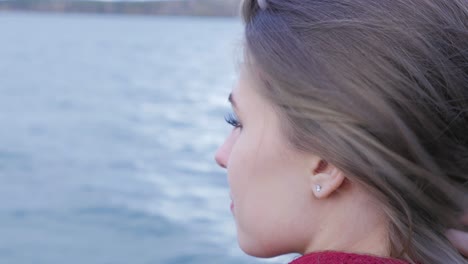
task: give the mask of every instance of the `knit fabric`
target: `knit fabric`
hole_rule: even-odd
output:
[[[305,255],[298,258],[289,263],[292,264],[407,264],[409,263],[401,260],[386,258],[378,257],[369,255],[365,255],[349,253],[328,251],[323,252],[318,252]]]

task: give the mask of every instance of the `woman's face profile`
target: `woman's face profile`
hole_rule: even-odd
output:
[[[255,83],[244,70],[240,76],[237,86],[233,90],[230,96],[230,100],[234,114],[226,120],[234,127],[224,142],[219,148],[215,157],[217,163],[227,171],[232,201],[231,209],[235,219],[240,247],[248,254],[260,257],[269,257],[281,254],[300,251],[310,238],[314,225],[313,216],[304,214],[311,211],[313,196],[307,179],[309,164],[309,157],[291,149],[280,129],[280,120],[271,104],[257,92],[253,86]]]

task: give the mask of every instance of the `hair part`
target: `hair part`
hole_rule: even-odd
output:
[[[384,211],[389,220],[389,239],[391,246],[391,256],[411,262],[438,264],[449,263],[467,263],[445,237],[444,232],[449,228],[462,228],[458,217],[467,209],[468,177],[468,2],[464,0],[441,1],[437,0],[395,0],[383,1],[361,0],[317,0],[313,1],[291,0],[269,0],[266,10],[261,9],[256,0],[245,0],[242,5],[242,14],[245,24],[245,57],[252,73],[256,72],[262,84],[258,90],[279,109],[284,132],[293,146],[301,151],[314,152],[343,171],[351,181],[365,186],[384,206]]]

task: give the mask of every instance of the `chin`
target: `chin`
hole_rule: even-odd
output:
[[[270,258],[285,254],[292,253],[292,251],[287,250],[283,248],[277,244],[261,242],[257,240],[252,239],[248,239],[239,235],[238,236],[238,244],[242,251],[248,255],[255,257],[262,258]]]

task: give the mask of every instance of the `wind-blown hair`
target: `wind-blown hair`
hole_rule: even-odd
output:
[[[443,235],[447,228],[462,228],[458,217],[467,209],[468,177],[468,0],[268,0],[268,7],[264,10],[259,7],[257,1],[245,0],[242,5],[242,13],[245,24],[245,60],[251,72],[255,72],[261,84],[256,89],[277,108],[282,120],[283,132],[293,146],[299,150],[315,153],[343,171],[351,183],[362,184],[382,205],[383,211],[389,220],[388,232],[391,256],[414,263],[433,264],[462,264],[467,262]]]

